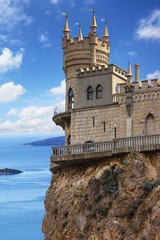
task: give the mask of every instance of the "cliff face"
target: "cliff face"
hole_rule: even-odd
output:
[[[119,157],[116,157],[93,163],[87,166],[79,166],[67,168],[52,174],[51,185],[47,191],[45,203],[46,213],[44,217],[42,229],[45,235],[46,240],[102,240],[156,240],[160,239],[160,233],[159,229],[160,223],[160,152],[146,154],[138,153],[134,153]]]

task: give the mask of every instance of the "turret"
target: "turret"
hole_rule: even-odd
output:
[[[79,29],[78,38],[79,42],[83,41],[83,38],[81,29],[81,25],[79,23]]]
[[[106,23],[107,23],[105,19],[105,24],[103,36],[104,42],[108,42],[108,40],[109,36],[107,27]]]
[[[96,21],[95,15],[95,11],[93,9],[93,15],[91,24],[90,29],[91,27],[91,34],[96,33],[97,26]]]
[[[68,18],[66,13],[66,17],[64,29],[63,31],[64,35],[64,39],[69,39],[69,35],[70,31],[69,32]]]
[[[126,75],[127,79],[127,83],[130,88],[131,82],[132,84],[132,79],[133,75],[132,75],[130,62],[129,60],[128,66],[128,70]]]
[[[98,34],[96,32],[97,26],[96,22],[95,13],[93,9],[93,15],[91,24],[90,29],[91,27],[91,31],[89,35],[90,39],[91,53],[91,66],[95,66],[96,64],[96,48],[98,40]]]

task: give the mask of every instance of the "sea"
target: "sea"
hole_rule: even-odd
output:
[[[21,144],[38,140],[40,140],[40,137],[27,137],[23,136],[15,137],[6,137],[0,137],[0,169],[7,168],[11,168],[21,170],[23,171],[23,173],[14,175],[6,175],[0,176],[0,240],[44,240],[44,235],[42,232],[42,223],[45,212],[44,204],[45,194],[50,185],[51,175],[49,168],[50,164],[51,146],[35,146],[37,147],[20,145]],[[41,139],[45,139],[44,137]]]

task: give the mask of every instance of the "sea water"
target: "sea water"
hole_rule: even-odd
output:
[[[41,229],[42,227],[42,223],[45,212],[44,205],[45,194],[50,184],[50,180],[51,174],[49,170],[50,159],[51,151],[51,147],[45,147],[41,146],[37,147],[19,145],[19,144],[28,142],[30,140],[24,137],[14,138],[5,137],[5,138],[0,137],[0,169],[5,168],[11,168],[21,170],[24,172],[22,174],[12,175],[8,175],[0,176],[0,240],[43,240],[44,236]],[[30,141],[33,141],[31,138]]]

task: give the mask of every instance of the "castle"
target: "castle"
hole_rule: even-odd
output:
[[[62,38],[63,60],[63,68],[66,78],[66,93],[65,106],[57,106],[54,112],[53,121],[65,130],[65,146],[61,147],[53,148],[53,154],[51,157],[51,172],[57,167],[68,164],[78,164],[84,161],[98,159],[118,153],[123,153],[135,150],[139,151],[143,151],[159,149],[160,139],[160,123],[159,119],[160,113],[160,88],[159,79],[147,80],[139,81],[139,64],[135,63],[135,77],[132,81],[133,76],[131,72],[131,67],[129,62],[127,72],[114,64],[109,64],[110,46],[109,37],[106,22],[102,39],[98,38],[96,20],[94,10],[91,25],[91,31],[86,38],[82,36],[81,25],[79,29],[78,37],[73,39],[68,35],[70,34],[67,15],[63,32],[65,36]]]

